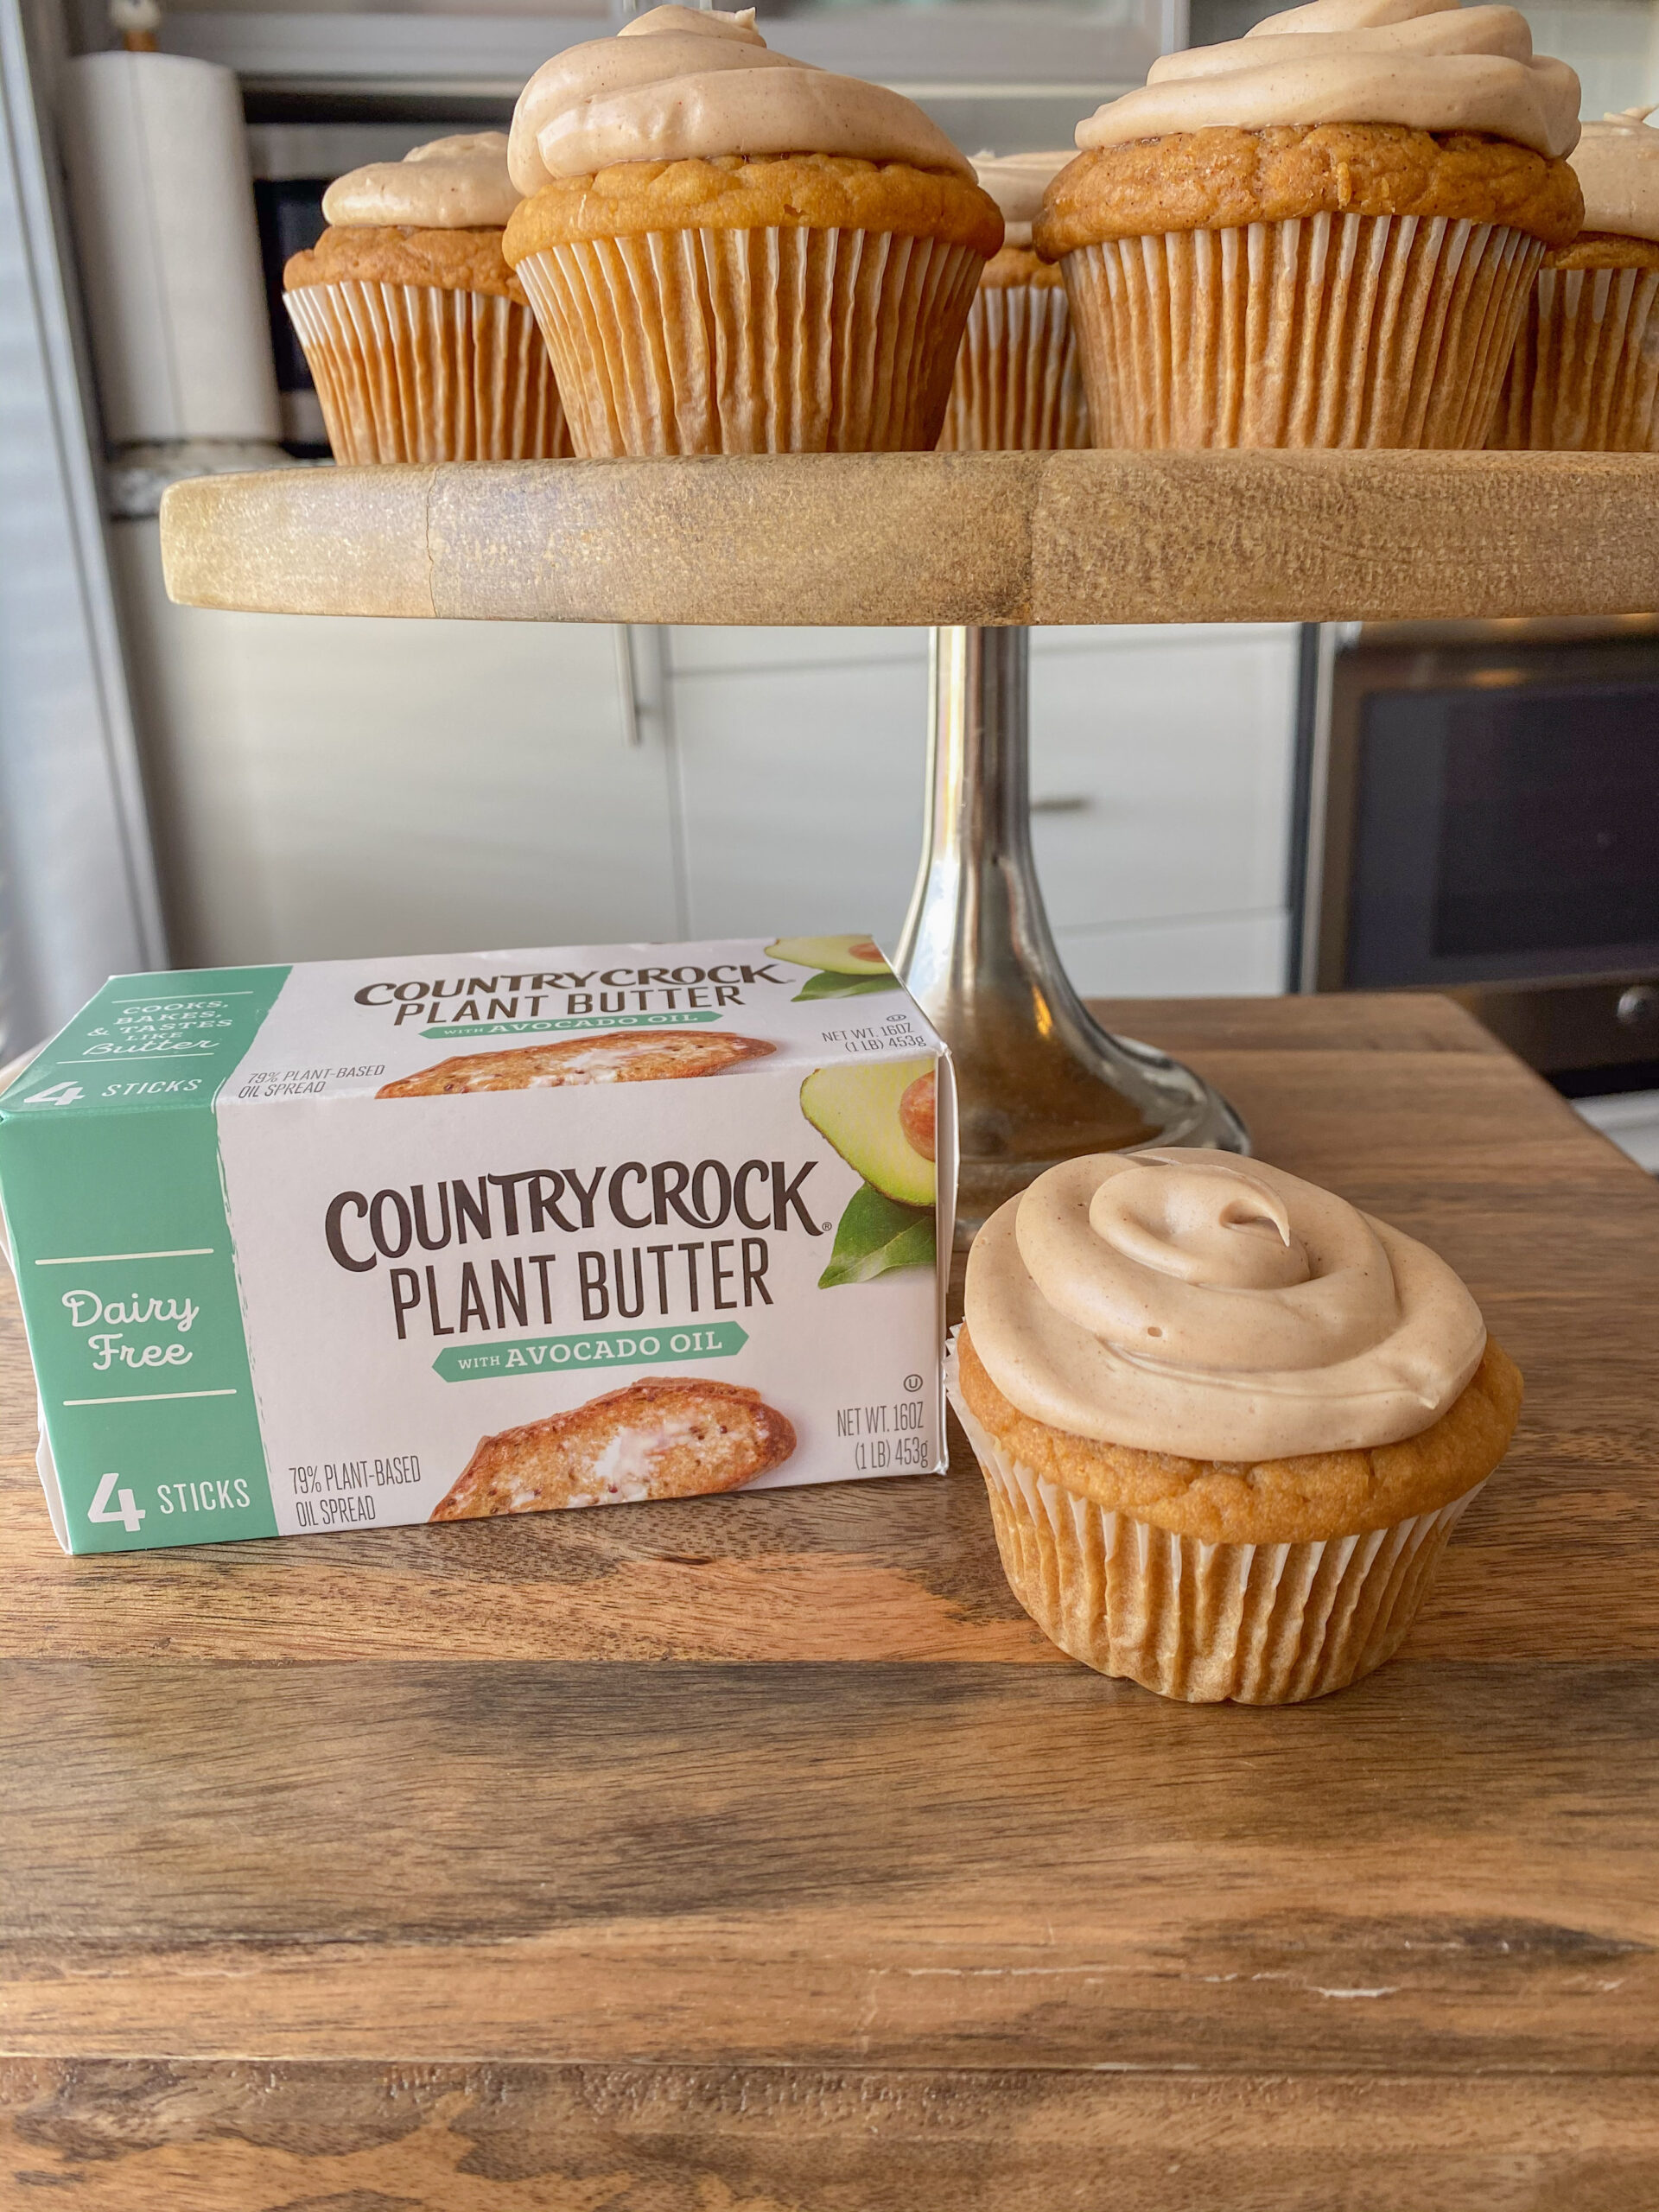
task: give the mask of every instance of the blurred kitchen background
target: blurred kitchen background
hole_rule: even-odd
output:
[[[614,28],[605,16],[532,0],[167,6],[155,34],[160,54],[201,66],[136,79],[105,0],[0,0],[0,1059],[49,1033],[111,971],[614,938],[870,929],[891,944],[907,901],[921,830],[927,641],[916,631],[609,628],[249,617],[174,608],[162,589],[156,507],[168,480],[212,467],[327,465],[319,410],[280,302],[282,262],[315,237],[329,179],[448,130],[505,124],[522,80],[554,50]],[[1406,985],[1452,988],[1639,1158],[1659,1168],[1659,622],[1060,630],[1033,634],[1033,826],[1046,897],[1075,982],[1089,993],[1150,995]],[[1267,9],[1236,0],[782,0],[760,10],[774,45],[907,92],[968,151],[1065,145],[1077,120],[1172,48],[1239,35]],[[1588,115],[1659,99],[1659,6],[1642,0],[1529,8],[1535,44],[1579,69]],[[128,29],[154,19],[147,0],[117,0]]]

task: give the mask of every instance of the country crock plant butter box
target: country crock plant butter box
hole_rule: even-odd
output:
[[[944,1049],[868,938],[572,948],[116,977],[0,1097],[0,1189],[41,1403],[41,1468],[59,1539],[77,1554],[503,1514],[942,1469],[943,1278],[954,1205],[955,1097]]]

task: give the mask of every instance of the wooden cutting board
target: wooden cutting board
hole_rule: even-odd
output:
[[[58,1554],[35,1479],[33,1388],[8,1290],[0,1534],[5,2007],[0,2026],[0,2202],[100,2212],[835,2212],[1110,2205],[1116,2212],[1652,2207],[1659,2187],[1659,1192],[1456,1008],[1427,995],[1110,1006],[1104,1018],[1198,1065],[1244,1111],[1262,1154],[1430,1240],[1466,1277],[1529,1384],[1517,1446],[1459,1529],[1428,1608],[1400,1659],[1355,1690],[1300,1709],[1186,1708],[1091,1675],[1047,1647],[1008,1595],[976,1472],[666,1505],[73,1561]]]

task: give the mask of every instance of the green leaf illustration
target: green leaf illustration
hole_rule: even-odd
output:
[[[828,998],[851,997],[890,991],[899,988],[897,977],[889,970],[880,974],[853,976],[826,970],[809,976],[795,997],[795,1002]]]
[[[820,1288],[867,1281],[885,1273],[905,1268],[935,1265],[937,1251],[933,1210],[906,1205],[891,1199],[866,1182],[850,1198],[838,1224],[830,1263],[820,1278]]]

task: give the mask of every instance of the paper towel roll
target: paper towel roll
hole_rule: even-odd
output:
[[[196,59],[118,50],[79,57],[65,71],[64,152],[106,434],[112,445],[184,439],[277,440],[282,431],[241,102],[234,73]]]

